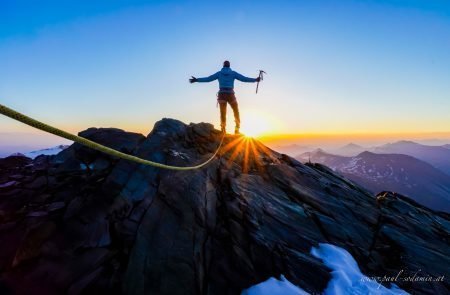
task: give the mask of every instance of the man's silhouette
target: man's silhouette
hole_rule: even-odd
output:
[[[220,106],[221,124],[221,128],[222,132],[226,133],[226,119],[227,103],[229,103],[233,111],[235,120],[235,134],[239,134],[240,124],[240,118],[237,100],[236,99],[234,89],[234,80],[236,79],[243,82],[259,82],[261,78],[249,78],[242,75],[234,71],[230,67],[230,61],[224,61],[222,69],[209,77],[199,78],[192,77],[189,81],[190,83],[199,82],[209,82],[213,81],[217,79],[219,82],[218,102]]]

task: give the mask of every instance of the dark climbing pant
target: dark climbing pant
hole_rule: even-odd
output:
[[[224,128],[226,125],[226,121],[227,103],[229,103],[233,111],[235,120],[236,128],[240,128],[240,116],[238,106],[238,104],[235,96],[234,93],[218,93],[218,102],[220,107],[221,125]]]

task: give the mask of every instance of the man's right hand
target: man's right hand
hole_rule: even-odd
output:
[[[189,82],[192,83],[197,82],[197,78],[193,76],[192,75],[190,80],[189,78]]]
[[[256,80],[256,82],[260,82],[261,81],[261,77],[257,77]]]

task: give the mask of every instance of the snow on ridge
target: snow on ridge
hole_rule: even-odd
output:
[[[387,288],[375,281],[371,280],[363,274],[361,272],[356,262],[349,252],[344,249],[331,244],[322,243],[316,248],[314,247],[310,250],[312,255],[322,260],[324,264],[332,270],[331,274],[332,278],[323,292],[324,295],[345,294],[365,294],[388,295],[405,295],[409,294],[392,283],[391,288]],[[308,295],[309,293],[288,281],[282,274],[280,280],[272,277],[265,281],[242,291],[241,295]]]
[[[242,291],[241,295],[308,295],[310,294],[299,287],[296,286],[289,281],[281,274],[281,280],[276,279],[272,277],[267,280],[263,282],[253,286],[246,290]]]
[[[342,171],[346,171],[351,172],[358,168],[358,164],[361,159],[362,161],[362,158],[358,157],[353,157],[349,162],[343,165],[341,169]]]
[[[60,145],[50,148],[33,151],[25,153],[23,155],[29,158],[34,159],[39,156],[42,155],[46,155],[48,156],[57,154],[68,147],[68,145]]]

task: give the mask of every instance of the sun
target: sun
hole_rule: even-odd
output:
[[[249,113],[245,114],[241,121],[241,133],[247,136],[252,137],[256,137],[261,136],[269,131],[272,127],[269,119],[262,114],[254,112]]]

